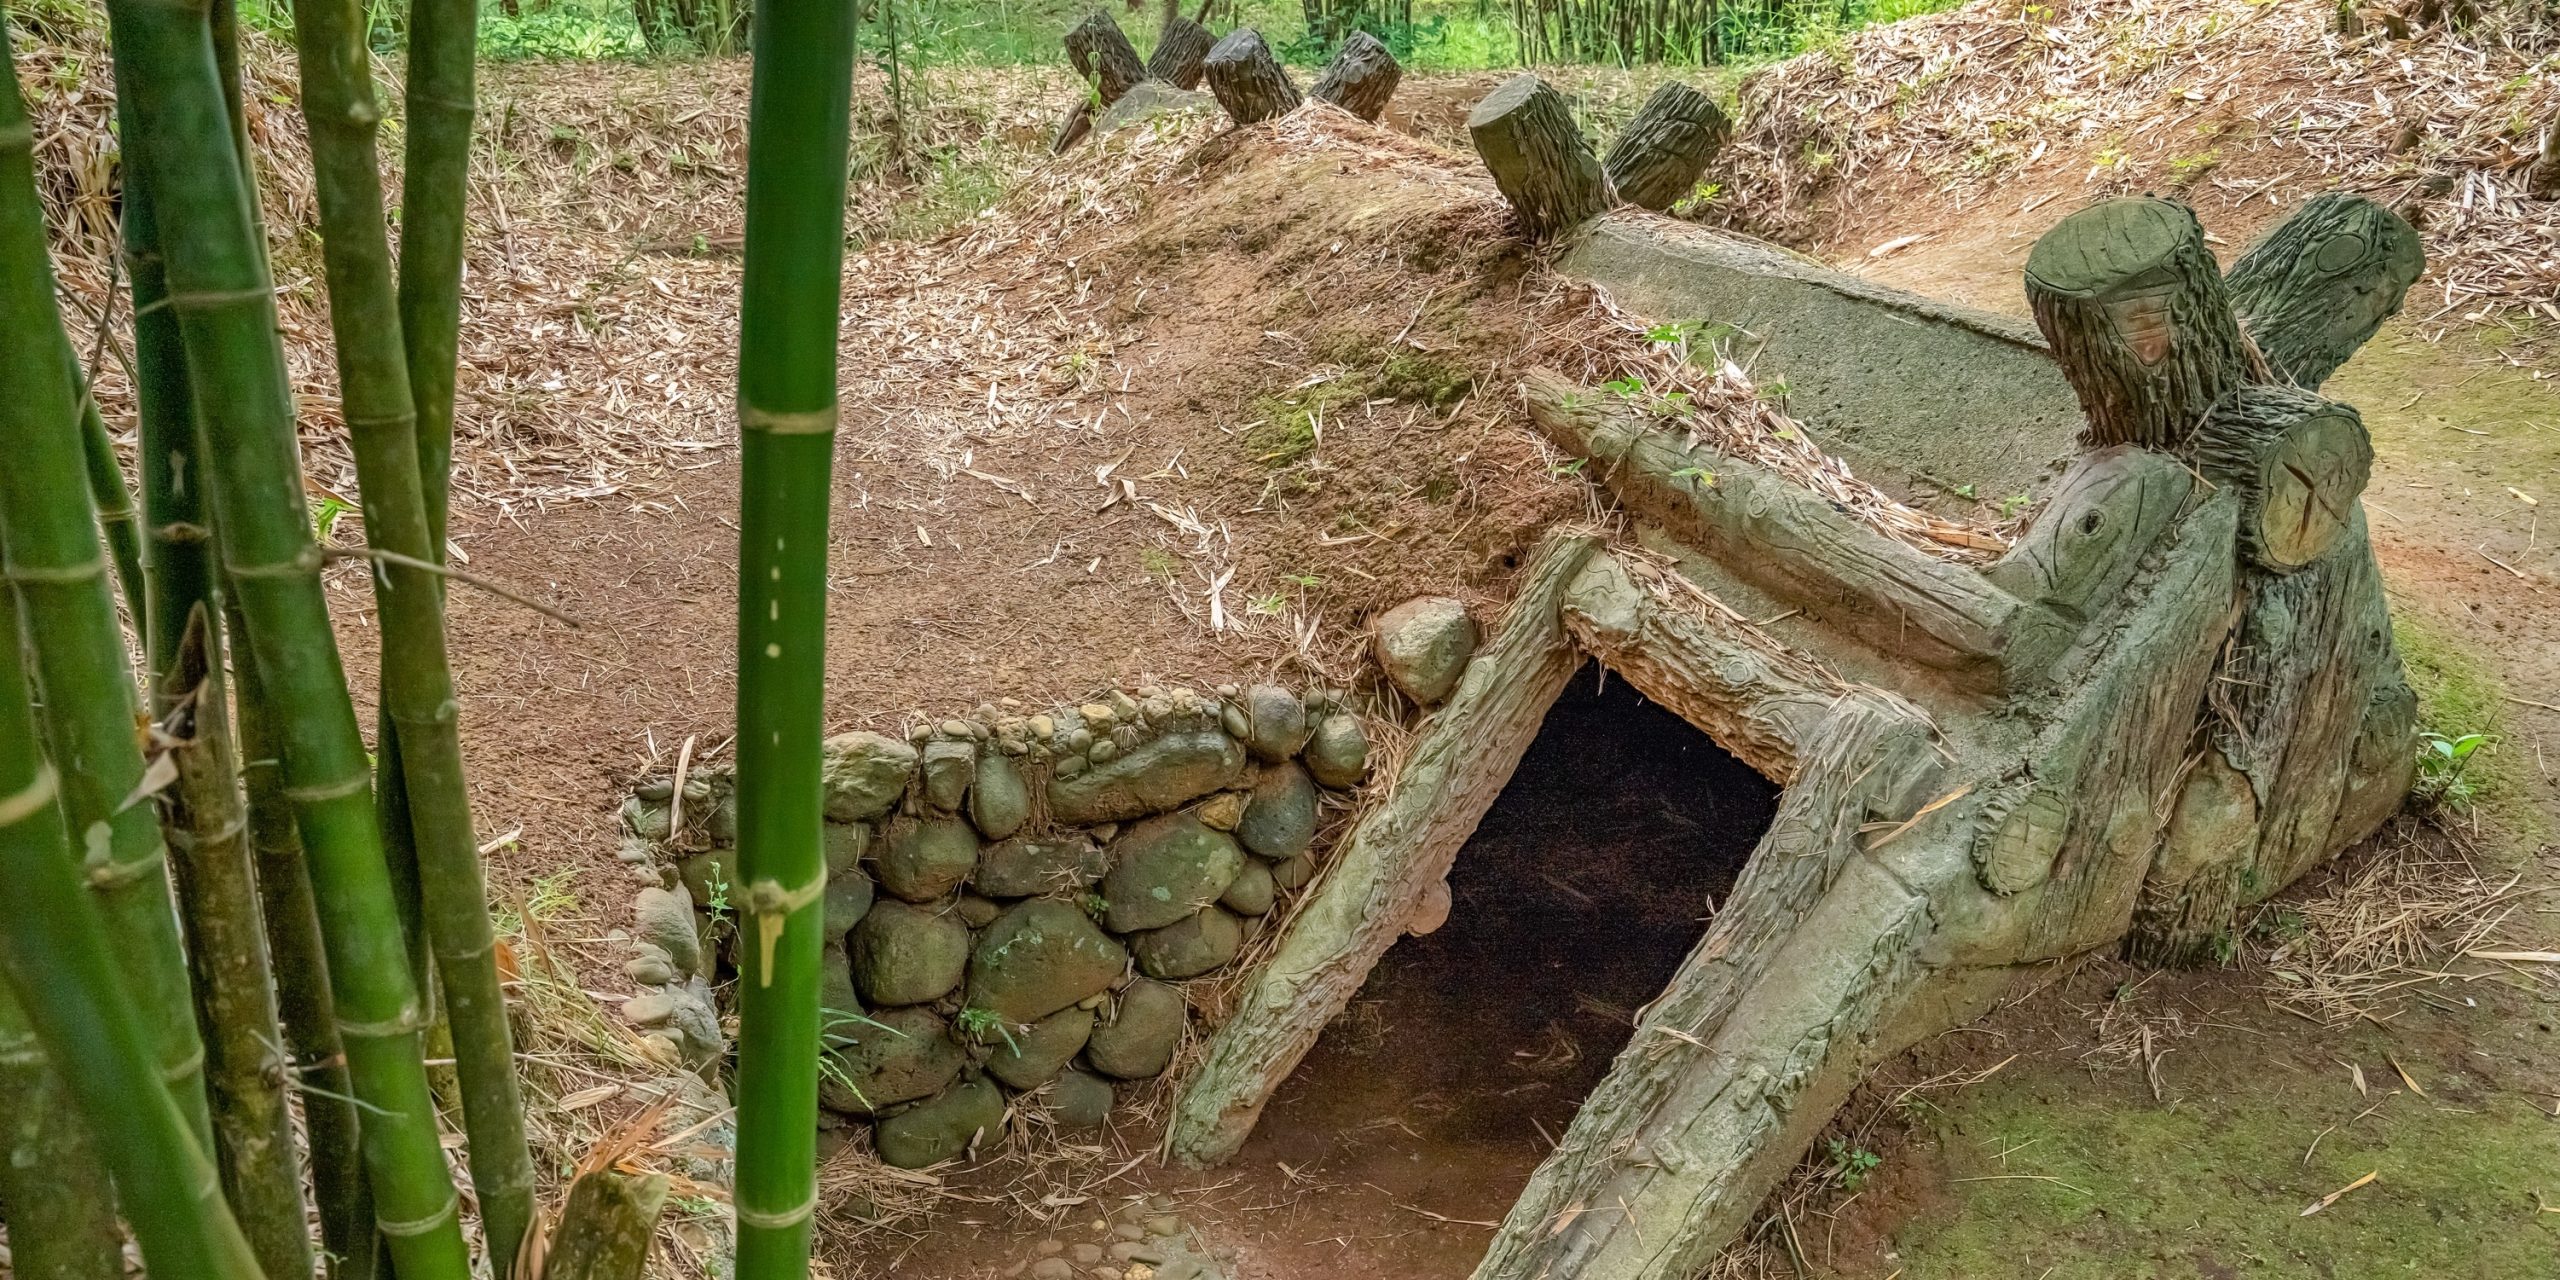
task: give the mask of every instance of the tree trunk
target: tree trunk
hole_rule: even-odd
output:
[[[1496,639],[1470,661],[1455,693],[1427,722],[1385,801],[1365,813],[1302,906],[1278,954],[1255,975],[1183,1093],[1165,1140],[1165,1151],[1186,1164],[1213,1163],[1235,1154],[1273,1092],[1358,990],[1381,955],[1404,933],[1527,751],[1551,705],[1583,660],[1559,618],[1559,604],[1598,546],[1596,537],[1551,536],[1532,556]]]
[[[1062,41],[1075,72],[1092,86],[1100,106],[1107,107],[1148,74],[1145,66],[1115,19],[1105,10],[1093,9],[1068,32]]]
[[[2036,516],[2009,550],[1985,572],[1992,582],[2020,598],[2040,605],[2073,627],[2084,625],[2121,596],[2149,549],[2183,512],[2196,486],[2186,464],[2166,454],[2127,446],[2115,446],[2076,457]]]
[[[1534,74],[1522,73],[1491,92],[1472,110],[1467,123],[1473,143],[1529,239],[1547,239],[1573,228],[1604,212],[1615,200],[1606,175],[1574,121],[1569,105],[1555,90]]]
[[[545,1280],[639,1280],[650,1252],[660,1213],[668,1192],[669,1180],[664,1174],[628,1175],[609,1169],[594,1169],[576,1177],[541,1271]]]
[[[1783,649],[1697,591],[1682,595],[1662,572],[1646,562],[1602,554],[1595,555],[1566,593],[1561,610],[1566,627],[1589,653],[1651,700],[1676,712],[1741,760],[1783,787],[1798,777],[1800,756],[1815,740],[1814,730],[1849,686],[1806,658]]]
[[[2091,447],[2130,443],[2183,454],[2209,409],[2250,373],[2246,344],[2233,316],[2218,268],[2192,210],[2169,201],[2143,198],[2106,200],[2068,216],[2037,241],[2026,265],[2026,290],[2035,318],[2089,420],[2084,438]]]
[[[1934,925],[1926,895],[1870,862],[1870,821],[1896,825],[1935,796],[1944,767],[1925,716],[1892,695],[1865,690],[1843,697],[1809,737],[1804,765],[1722,909],[1661,997],[1649,1006],[1609,1075],[1583,1102],[1561,1142],[1537,1169],[1475,1273],[1476,1280],[1531,1280],[1535,1277],[1666,1278],[1692,1275],[1757,1202],[1767,1180],[1746,1170],[1794,1155],[1772,1141],[1818,1079],[1827,1041],[1850,1047],[1865,1039],[1921,975],[1917,950]],[[1791,980],[1760,987],[1782,956],[1796,960]],[[1753,1017],[1731,1016],[1749,1002]]]
[[[2425,266],[2418,234],[2396,213],[2362,196],[2333,191],[2315,197],[2256,242],[2229,270],[2227,281],[2231,302],[2277,380],[2307,389],[2316,389],[2394,314]]]
[[[2197,459],[2205,477],[2241,495],[2241,548],[2259,568],[2280,574],[2302,569],[2327,552],[2347,529],[2370,474],[2373,454],[2368,436],[2354,409],[2287,386],[2255,385],[2238,388],[2211,412],[2197,438]]]
[[[1693,192],[1701,176],[1730,136],[1731,121],[1708,96],[1677,80],[1664,82],[1649,98],[1608,152],[1603,167],[1621,199],[1645,208],[1662,212]]]
[[[2050,665],[2072,636],[2052,614],[2024,603],[1972,569],[1938,560],[1893,541],[1790,480],[1694,444],[1616,409],[1617,397],[1581,388],[1548,370],[1531,370],[1523,382],[1532,421],[1562,450],[1597,462],[1592,473],[1633,512],[1716,556],[1722,565],[1801,607],[1813,621],[1889,654],[1943,672],[1962,689],[1993,694],[2029,682]]]
[[[1217,42],[1204,59],[1204,75],[1211,91],[1237,125],[1251,125],[1289,113],[1301,103],[1300,93],[1257,32],[1250,28],[1238,28]]]
[[[1147,77],[1165,81],[1185,90],[1198,89],[1205,74],[1205,58],[1216,39],[1205,26],[1180,16],[1178,12],[1169,12],[1158,41],[1145,67]]]
[[[1379,119],[1397,88],[1403,71],[1390,50],[1367,31],[1356,31],[1346,38],[1309,93],[1311,97],[1340,107],[1363,120],[1373,123]]]

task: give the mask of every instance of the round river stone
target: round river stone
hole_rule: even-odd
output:
[[[1107,926],[1115,932],[1128,933],[1167,926],[1216,901],[1241,870],[1247,859],[1233,837],[1208,827],[1190,813],[1164,815],[1132,826],[1114,841],[1110,850],[1113,866],[1102,882],[1100,892],[1108,904]]]
[[[960,983],[969,960],[969,930],[955,915],[893,901],[877,903],[851,933],[850,950],[857,988],[865,1000],[875,1006],[915,1005],[938,999]]]

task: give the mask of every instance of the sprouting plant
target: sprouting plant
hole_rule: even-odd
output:
[[[2472,757],[2493,739],[2485,733],[2472,732],[2450,737],[2433,731],[2422,734],[2415,792],[2422,801],[2455,811],[2467,809],[2476,797],[2479,785],[2468,774]]]
[[[1277,616],[1284,612],[1287,606],[1287,596],[1278,592],[1273,592],[1251,599],[1248,603],[1248,608],[1253,612],[1269,616]]]
[[[728,920],[732,908],[729,898],[730,883],[725,875],[725,864],[715,856],[709,863],[710,875],[708,886],[710,891],[707,905],[716,922]]]
[[[1702,487],[1714,487],[1717,477],[1713,472],[1701,467],[1685,467],[1672,472],[1672,478],[1697,481]]]
[[[1098,893],[1088,892],[1080,900],[1080,906],[1090,916],[1098,918],[1106,914],[1109,908],[1108,899]]]
[[[1142,569],[1151,577],[1169,581],[1177,576],[1181,563],[1171,554],[1159,548],[1149,547],[1139,551]]]
[[[1587,459],[1577,458],[1551,465],[1549,469],[1551,476],[1558,479],[1579,475],[1588,463]]]
[[[1852,1146],[1846,1139],[1836,1137],[1829,1140],[1827,1150],[1829,1168],[1838,1185],[1845,1190],[1856,1192],[1881,1163],[1881,1157],[1861,1147]]]
[[[1603,383],[1603,388],[1623,397],[1632,397],[1642,392],[1645,388],[1645,383],[1641,378],[1634,375],[1618,378]]]
[[[351,504],[333,495],[324,495],[314,509],[313,520],[315,539],[324,544],[330,543],[335,525],[341,517],[353,508]]]
[[[1320,576],[1308,573],[1292,573],[1280,575],[1280,581],[1304,589],[1311,589],[1320,585],[1322,581]]]
[[[1645,339],[1649,342],[1669,344],[1680,344],[1686,342],[1689,336],[1697,327],[1697,323],[1690,321],[1676,321],[1651,325],[1645,333]]]
[[[1018,1057],[1022,1051],[1012,1036],[1010,1028],[996,1012],[980,1007],[973,1006],[962,1009],[955,1019],[962,1032],[971,1039],[983,1041],[990,1031],[1002,1040],[1009,1050]]]
[[[1977,496],[1977,486],[1973,483],[1966,483],[1951,490],[1954,496],[1968,500],[1974,500]]]
[[[2019,493],[2002,499],[1998,503],[1999,519],[2008,520],[2033,501],[2029,494]]]

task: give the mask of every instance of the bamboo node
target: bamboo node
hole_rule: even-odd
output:
[[[14,795],[0,798],[0,830],[10,827],[34,815],[51,810],[58,787],[58,777],[49,762],[40,761],[34,778],[27,787]]]
[[[810,1197],[797,1207],[777,1212],[768,1212],[750,1209],[742,1203],[734,1204],[735,1215],[739,1225],[762,1230],[786,1230],[795,1228],[810,1218],[817,1204],[818,1194],[813,1185]]]
[[[307,786],[287,786],[284,793],[289,800],[298,805],[320,803],[349,796],[362,790],[370,784],[370,776],[361,771],[335,781]]]
[[[337,1019],[337,1025],[343,1037],[362,1039],[387,1039],[417,1034],[421,1027],[420,1008],[413,997],[404,1004],[399,1014],[390,1019],[374,1021],[360,1021],[343,1018]]]
[[[780,411],[763,409],[750,405],[740,406],[741,429],[776,435],[813,435],[834,433],[838,424],[838,409],[833,403],[823,409],[806,411]]]
[[[405,1238],[419,1236],[438,1229],[448,1221],[456,1218],[458,1211],[458,1196],[449,1191],[445,1202],[432,1214],[424,1218],[403,1222],[378,1217],[376,1225],[386,1235]]]
[[[102,578],[106,571],[106,560],[102,557],[74,565],[48,566],[36,566],[10,565],[4,575],[7,581],[23,585],[80,585]]]
[[[774,949],[792,913],[819,903],[825,891],[827,879],[823,866],[816,877],[796,889],[787,890],[771,877],[757,880],[746,888],[740,903],[741,915],[754,919],[757,929],[759,962],[758,982],[760,986],[770,984]]]
[[[304,542],[289,559],[266,564],[229,566],[230,577],[237,579],[287,578],[316,573],[322,561],[322,553],[315,544]]]

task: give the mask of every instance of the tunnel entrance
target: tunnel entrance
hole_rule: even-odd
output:
[[[1500,1219],[1630,1036],[1636,1011],[1659,994],[1699,938],[1775,814],[1779,789],[1687,723],[1595,665],[1580,672],[1551,709],[1522,763],[1454,862],[1450,918],[1436,933],[1399,941],[1273,1099],[1245,1153],[1322,1184],[1349,1184],[1385,1194],[1415,1229],[1359,1246],[1363,1255],[1398,1254],[1399,1276],[1467,1275]],[[1379,1220],[1359,1212],[1335,1225],[1350,1234]]]

